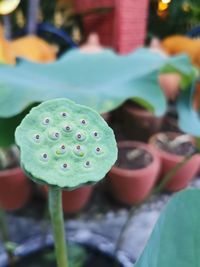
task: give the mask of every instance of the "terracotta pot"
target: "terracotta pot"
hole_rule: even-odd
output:
[[[74,213],[78,212],[85,207],[89,200],[91,196],[93,189],[93,187],[91,186],[86,186],[70,191],[62,191],[62,197],[63,211],[66,213]],[[48,188],[45,185],[43,188],[43,189],[47,197]]]
[[[157,155],[152,148],[148,145],[144,143],[137,142],[131,141],[122,141],[118,143],[118,148],[141,148],[150,153],[152,157],[152,162],[147,166],[141,169],[134,170],[130,169],[123,169],[119,167],[114,166],[108,174],[108,181],[110,188],[111,192],[116,199],[122,203],[130,205],[141,202],[149,195],[155,184],[157,180],[159,174],[160,168],[160,161]],[[120,154],[120,149],[119,152]]]
[[[0,171],[0,206],[5,209],[8,210],[16,210],[22,208],[27,202],[30,196],[31,192],[31,185],[28,179],[23,172],[20,167],[17,167],[12,169]]]
[[[178,191],[187,187],[188,183],[194,178],[198,171],[200,163],[200,154],[196,154],[192,156],[190,160],[185,163],[176,173],[170,180],[167,184],[165,188],[172,192],[177,191]],[[172,169],[179,163],[183,161],[184,160],[184,156],[182,156],[170,153],[163,150],[156,145],[156,141],[158,137],[159,133],[155,135],[154,135],[150,138],[149,142],[154,148],[158,156],[160,157],[161,161],[161,168],[160,179],[161,179]],[[172,132],[168,132],[164,134],[169,134],[175,137],[181,135],[178,133]],[[191,142],[194,143],[195,141],[191,136]]]
[[[123,109],[124,119],[124,129],[127,136],[129,138],[133,140],[143,141],[147,141],[150,137],[151,135],[160,131],[162,125],[163,119],[163,117],[155,117],[155,115],[147,110],[142,108],[138,106],[133,103],[129,103],[125,105],[124,105]]]

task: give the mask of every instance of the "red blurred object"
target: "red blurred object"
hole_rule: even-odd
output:
[[[75,0],[75,11],[78,13],[92,12],[92,10],[103,8],[111,8],[109,11],[101,14],[96,12],[85,15],[83,21],[84,32],[87,38],[90,33],[95,32],[99,35],[100,39],[102,45],[112,47],[117,51],[122,54],[131,52],[134,49],[144,44],[146,33],[146,26],[148,11],[148,0]]]
[[[31,185],[28,179],[23,172],[20,167],[17,167],[12,169],[0,171],[0,177],[1,181],[0,190],[0,207],[6,210],[16,210],[21,208],[26,204],[30,197],[31,193]]]
[[[88,186],[84,186],[71,191],[62,191],[62,196],[63,212],[71,214],[76,213],[78,212],[86,206],[90,198],[93,191],[93,187],[89,185]],[[43,186],[42,189],[45,194],[45,195],[47,198],[48,188],[47,186]]]

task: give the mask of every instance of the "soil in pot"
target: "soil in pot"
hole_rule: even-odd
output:
[[[115,267],[116,265],[116,261],[112,258],[109,256],[98,251],[81,246],[75,245],[70,245],[69,250],[69,267]],[[52,248],[51,248],[43,250],[37,253],[35,253],[24,258],[18,263],[14,266],[17,267],[56,267],[56,263],[55,254]],[[122,265],[118,263],[117,267],[122,267]]]
[[[162,165],[160,176],[160,180],[171,171],[177,168],[177,165],[184,161],[187,157],[191,157],[182,164],[175,172],[170,178],[170,181],[166,184],[165,188],[171,191],[178,191],[187,187],[189,181],[193,179],[197,173],[199,167],[200,161],[200,156],[196,152],[196,147],[194,139],[188,135],[180,134],[173,132],[168,132],[164,133],[160,133],[151,137],[149,143],[153,145],[158,156],[160,157]]]
[[[138,148],[134,148],[122,147],[124,148],[119,148],[118,158],[115,164],[115,166],[116,166],[120,168],[125,169],[135,170],[144,168],[148,166],[152,161],[153,160],[151,154],[144,150],[145,149]]]
[[[160,134],[157,139],[156,141],[156,145],[161,149],[169,153],[182,156],[189,156],[194,154],[195,152],[196,154],[196,149],[195,145],[191,142],[191,138],[189,136],[185,135],[181,135],[175,138],[172,135]]]

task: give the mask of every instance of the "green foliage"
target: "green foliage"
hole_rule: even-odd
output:
[[[115,138],[112,130],[98,113],[87,107],[76,104],[66,99],[57,99],[47,101],[32,109],[29,114],[25,117],[20,125],[16,130],[16,141],[21,151],[21,160],[23,168],[34,181],[64,188],[74,188],[83,184],[95,182],[103,178],[117,159],[117,148]]]
[[[170,4],[166,16],[162,17],[159,17],[157,11],[157,1],[150,1],[150,7],[149,20],[148,29],[149,35],[158,36],[158,37],[163,38],[170,35],[177,34],[181,34],[185,35],[192,27],[199,25],[199,13],[200,15],[199,2],[196,0],[173,0]]]
[[[177,110],[179,115],[179,126],[182,131],[192,135],[196,137],[200,137],[200,119],[199,112],[193,109],[193,98],[196,82],[195,80],[192,85],[186,90],[181,92],[181,94],[178,100],[177,106]]]
[[[62,58],[51,64],[38,64],[25,61],[20,61],[16,67],[4,65],[0,65],[0,122],[2,129],[0,132],[0,145],[7,145],[13,141],[13,130],[23,116],[22,112],[30,105],[50,99],[62,97],[66,97],[78,103],[86,105],[101,113],[113,110],[129,98],[138,98],[158,116],[164,115],[167,106],[165,97],[158,83],[158,76],[160,71],[166,66],[171,67],[173,71],[181,74],[183,79],[190,82],[193,76],[193,69],[187,57],[182,55],[172,58],[166,58],[148,49],[139,49],[133,53],[126,56],[119,56],[110,50],[104,50],[104,52],[97,54],[87,54],[74,50],[65,54]],[[4,125],[8,128],[4,131]],[[14,116],[14,121],[10,120]]]
[[[199,211],[200,201],[200,190],[196,189],[190,189],[177,194],[171,200],[161,214],[161,215],[145,248],[143,253],[138,261],[135,265],[135,267],[167,267],[171,266],[176,267],[184,267],[199,266],[200,264],[199,250],[200,246],[200,232],[199,227],[200,215]]]

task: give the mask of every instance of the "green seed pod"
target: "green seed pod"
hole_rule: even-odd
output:
[[[98,113],[85,106],[79,105],[67,99],[56,99],[47,101],[32,109],[28,115],[23,120],[16,130],[15,136],[17,145],[19,146],[21,153],[21,164],[25,171],[32,180],[39,183],[46,184],[68,189],[72,189],[88,183],[94,183],[102,179],[116,161],[117,157],[117,147],[113,131],[102,118]]]

